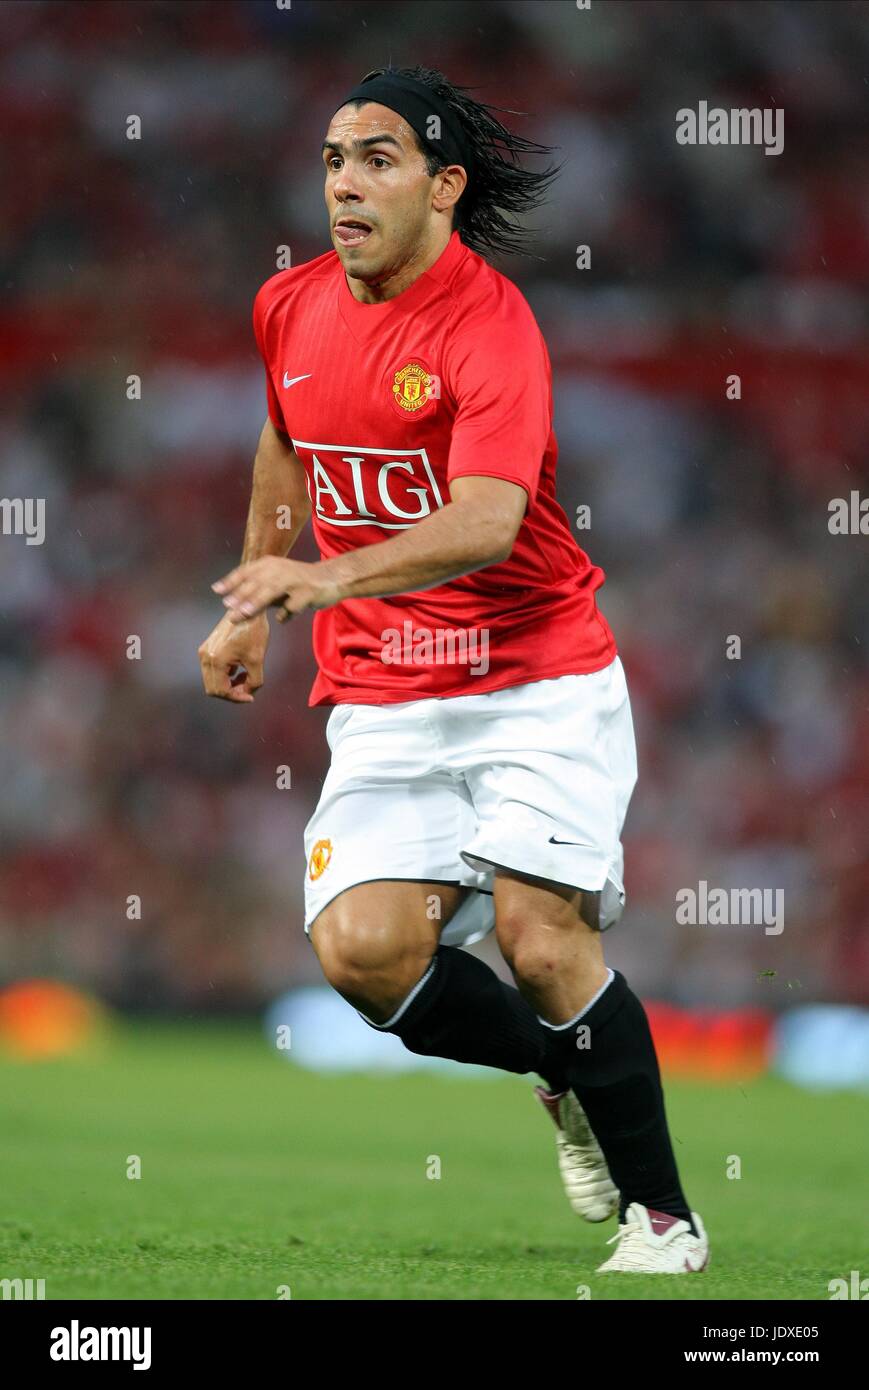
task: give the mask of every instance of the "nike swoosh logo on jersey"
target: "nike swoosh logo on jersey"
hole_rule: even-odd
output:
[[[581,847],[585,847],[594,848],[594,846],[581,842],[573,842],[560,840],[553,836],[549,838],[549,843],[557,845],[571,845]]]
[[[283,378],[283,385],[285,389],[287,389],[301,380],[307,379],[313,375],[311,374],[306,374],[290,379],[286,371]]]

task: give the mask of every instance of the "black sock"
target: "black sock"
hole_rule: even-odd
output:
[[[620,1190],[620,1222],[632,1201],[664,1213],[683,1218],[694,1228],[678,1174],[667,1125],[657,1057],[644,1008],[618,971],[600,996],[574,1023],[560,1031],[549,1030],[558,1041],[563,1068],[605,1155],[613,1181]]]
[[[440,946],[433,957],[430,973],[395,1023],[381,1029],[398,1035],[410,1052],[500,1068],[514,1073],[538,1072],[554,1091],[567,1089],[566,1075],[558,1057],[560,1049],[531,1006],[516,989],[503,983],[483,961],[460,948]]]

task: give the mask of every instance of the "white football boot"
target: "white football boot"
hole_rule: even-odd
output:
[[[635,1201],[627,1209],[624,1223],[619,1225],[618,1233],[606,1243],[618,1242],[616,1252],[598,1268],[597,1273],[623,1272],[678,1274],[700,1272],[707,1267],[709,1260],[709,1242],[701,1220],[695,1212],[690,1215],[699,1235],[693,1234],[687,1221],[646,1207]]]
[[[567,1198],[573,1210],[586,1221],[597,1223],[608,1219],[618,1210],[619,1193],[611,1178],[606,1161],[580,1104],[573,1092],[552,1093],[537,1085],[535,1093],[555,1123],[558,1163]]]

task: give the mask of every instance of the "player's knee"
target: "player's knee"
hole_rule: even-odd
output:
[[[521,972],[543,968],[547,937],[553,938],[553,931],[521,908],[513,909],[510,905],[499,907],[496,924],[496,936],[501,953],[515,975]]]
[[[522,919],[507,913],[499,920],[497,935],[500,949],[513,973],[518,985],[536,993],[547,990],[568,968],[574,978],[599,973],[600,937],[588,931],[588,923],[579,928],[574,918],[573,922]]]
[[[343,913],[323,913],[312,928],[312,940],[326,978],[334,989],[358,1007],[374,1004],[381,1008],[400,1004],[427,968],[429,959],[423,947],[412,949],[388,923],[375,923],[357,919],[350,921]]]
[[[565,954],[575,956],[579,944],[583,955],[587,953],[590,933],[598,940],[600,913],[600,892],[581,891],[572,902],[565,900],[538,910],[530,910],[525,899],[499,904],[497,912],[496,935],[501,953],[515,974],[540,975],[543,981],[564,962]],[[592,958],[598,953],[596,948],[591,952]]]
[[[563,954],[560,941],[551,933],[543,933],[531,930],[517,932],[512,938],[510,946],[502,950],[518,984],[535,991],[544,989],[556,981],[562,968]]]
[[[395,965],[395,954],[389,934],[379,926],[371,926],[358,922],[350,923],[338,917],[323,922],[318,920],[313,939],[326,979],[340,992],[355,990],[371,978],[390,973]]]

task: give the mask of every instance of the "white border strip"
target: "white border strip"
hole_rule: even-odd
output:
[[[436,966],[434,957],[429,967],[423,976],[414,987],[394,1015],[384,1023],[376,1024],[359,1010],[357,1011],[362,1019],[372,1027],[381,1031],[387,1030],[397,1022],[405,1012],[431,976]]]
[[[564,1031],[576,1025],[598,1000],[609,986],[614,978],[614,971],[608,967],[608,978],[594,996],[574,1018],[561,1025],[555,1025],[538,1016],[538,1020],[547,1028],[553,1031]]]

